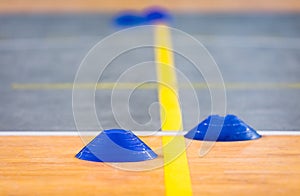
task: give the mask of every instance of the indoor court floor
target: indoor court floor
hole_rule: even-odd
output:
[[[159,106],[160,98],[158,85],[142,85],[134,89],[143,80],[156,81],[159,77],[155,61],[157,57],[156,51],[148,47],[133,49],[115,58],[104,71],[96,86],[94,99],[97,117],[101,126],[85,115],[92,107],[83,100],[74,112],[74,96],[73,84],[80,65],[91,48],[106,37],[122,29],[114,24],[113,20],[117,13],[125,9],[143,9],[148,4],[135,2],[132,7],[126,4],[98,2],[90,0],[85,4],[81,1],[76,1],[74,5],[52,4],[47,0],[42,1],[34,5],[32,0],[13,1],[12,5],[6,1],[0,2],[0,102],[0,195],[180,195],[300,195],[300,55],[300,3],[291,0],[281,3],[266,0],[250,4],[224,0],[214,4],[210,4],[203,0],[197,3],[188,0],[182,8],[183,3],[171,6],[166,2],[161,4],[169,10],[172,17],[170,26],[185,32],[199,40],[211,55],[217,64],[225,86],[226,100],[222,99],[227,111],[215,110],[221,114],[235,114],[260,133],[262,138],[255,140],[235,142],[216,142],[203,157],[199,153],[205,142],[183,139],[182,134],[194,127],[212,113],[212,104],[211,91],[206,84],[207,78],[194,68],[193,63],[177,53],[173,54],[178,82],[178,97],[182,114],[182,131],[164,130]],[[157,159],[143,162],[111,164],[79,160],[74,157],[93,137],[103,129],[119,128],[131,130],[135,133],[159,155]],[[157,27],[152,26],[153,31],[142,34],[138,32],[113,40],[108,48],[101,55],[105,56],[133,39],[137,42],[155,41],[159,35],[154,33]],[[180,138],[186,149],[179,157],[179,161],[164,164],[164,141],[166,137]],[[199,53],[196,47],[170,31],[171,46],[187,51],[190,58],[197,58]],[[88,83],[80,84],[77,91],[84,92],[93,91],[95,86]],[[81,125],[74,121],[74,113],[84,120]],[[132,73],[128,72],[133,66],[146,63]],[[126,171],[133,168],[152,168],[145,171]],[[217,84],[212,84],[212,90],[220,91],[221,87]],[[186,86],[185,79],[190,82],[192,89]],[[199,103],[193,102],[193,91]],[[158,163],[162,164],[159,168],[151,167]],[[124,100],[131,91],[130,100]],[[112,100],[116,110],[112,112]],[[136,122],[132,124],[128,115]]]

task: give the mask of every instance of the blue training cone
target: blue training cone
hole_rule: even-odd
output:
[[[99,162],[136,162],[150,160],[156,158],[157,154],[151,150],[148,146],[135,135],[131,131],[120,129],[112,129],[110,130],[105,130],[97,136],[79,152],[76,156],[79,159],[90,161]]]
[[[225,117],[217,115],[211,115],[206,119],[199,124],[185,135],[186,138],[197,140],[214,141],[239,141],[252,140],[257,139],[261,137],[255,130],[241,120],[235,115],[226,115]]]
[[[160,7],[150,7],[140,12],[132,10],[129,10],[118,13],[114,19],[114,24],[120,27],[130,27],[142,25],[146,25],[155,24],[159,22],[169,23],[171,20],[171,16],[166,9],[164,9]]]
[[[145,20],[144,15],[143,17],[140,13],[133,11],[123,11],[125,12],[121,12],[114,18],[114,22],[117,26],[126,27],[136,26],[145,24]]]
[[[171,16],[169,12],[165,9],[161,7],[151,7],[144,10],[144,16],[146,21],[150,24],[155,24],[156,22],[160,22],[169,23],[171,20]]]

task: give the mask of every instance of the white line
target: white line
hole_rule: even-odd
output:
[[[0,136],[79,136],[78,132],[64,131],[60,132],[56,131],[23,131],[0,131]]]
[[[300,131],[259,131],[257,132],[261,135],[268,136],[266,135],[271,136],[286,136],[284,135],[289,136],[298,136],[300,135]]]
[[[74,132],[70,131],[19,131],[0,131],[0,136],[81,136],[95,136],[101,132],[94,131],[81,132],[80,133],[75,131]],[[163,131],[165,132],[160,131],[156,132],[146,131],[133,131],[136,135],[141,136],[170,136],[183,135],[187,133],[186,131]],[[259,134],[266,136],[300,136],[300,131],[258,131]]]
[[[81,133],[74,131],[0,131],[0,136],[95,136],[99,134],[101,132],[95,131],[89,131],[79,132]],[[133,133],[139,136],[168,136],[183,135],[188,132],[182,131],[179,132],[177,131],[164,132],[160,131],[156,132],[146,131],[133,131]]]

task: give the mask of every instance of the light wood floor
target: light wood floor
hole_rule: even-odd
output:
[[[73,157],[84,145],[79,137],[60,137],[56,136],[48,137],[35,137],[1,136],[0,141],[0,195],[58,195],[62,193],[66,195],[128,195],[132,194],[139,195],[164,195],[164,177],[163,168],[140,172],[123,171],[102,163],[88,162],[77,159]],[[192,142],[187,151],[193,191],[194,195],[249,195],[300,195],[300,136],[265,136],[258,140],[242,142],[217,143],[211,151],[204,157],[198,156],[201,142]],[[161,144],[161,137],[141,137],[147,144],[156,150]],[[136,167],[140,164],[151,164],[151,161],[136,163]],[[160,152],[158,160],[162,158]]]
[[[158,5],[169,9],[173,11],[189,12],[193,11],[200,12],[229,12],[260,11],[269,11],[292,12],[300,12],[300,0],[253,0],[249,1],[243,0],[162,0],[154,0],[150,1],[142,0],[74,0],[0,0],[0,13],[32,12],[86,12],[97,11],[104,12],[119,11],[125,9],[142,9],[149,6]]]
[[[73,157],[84,145],[79,137],[11,137],[1,136],[0,141],[0,195],[63,195],[121,195],[165,195],[163,168],[140,172],[123,171],[102,163],[86,162]],[[200,142],[193,142],[187,150],[192,186],[194,195],[300,195],[300,136],[266,136],[258,140],[243,142],[217,143],[211,151],[204,157],[199,157]],[[116,0],[64,0],[60,1],[46,0],[0,0],[0,14],[6,13],[53,12],[113,12],[125,9],[141,9],[153,5],[160,5],[173,11],[186,12],[235,12],[256,11],[271,12],[275,11],[284,12],[300,12],[300,0],[255,0],[251,1],[241,0],[173,0],[155,1],[133,0],[128,1]],[[153,148],[161,147],[161,137],[142,137],[144,141]],[[142,164],[153,164],[153,161],[132,164],[138,168]],[[162,161],[162,155],[159,151],[159,158],[154,161]]]

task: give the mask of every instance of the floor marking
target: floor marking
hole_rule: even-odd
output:
[[[151,89],[156,90],[159,86],[155,83],[146,83],[142,85],[139,83],[121,83],[106,82],[102,83],[98,83],[94,84],[90,83],[78,83],[75,85],[72,83],[12,83],[11,88],[15,90],[72,90],[73,88],[80,89],[94,89],[96,84],[96,89],[99,90],[122,89],[126,90],[127,89],[132,89],[136,88],[140,89],[151,90]],[[268,90],[289,89],[300,89],[300,83],[261,83],[257,82],[253,83],[242,83],[239,82],[235,83],[225,83],[226,90]],[[192,87],[188,84],[179,84],[177,88],[184,89],[188,89],[192,88],[199,89],[207,89],[207,83],[192,83]],[[223,88],[221,84],[211,84],[211,88]]]
[[[17,90],[72,90],[73,88],[78,89],[94,89],[94,88],[103,90],[108,89],[133,89],[138,87],[140,89],[157,89],[157,84],[153,83],[146,83],[142,85],[139,83],[114,83],[109,82],[105,83],[95,83],[97,84],[89,83],[60,83],[14,83],[11,85],[12,89]]]
[[[202,34],[192,34],[192,36],[199,40],[199,41],[205,45],[217,47],[228,47],[257,48],[280,49],[300,49],[300,38],[298,37],[274,36],[275,35],[266,36],[262,35],[244,36],[213,35]],[[5,51],[35,50],[63,49],[82,48],[87,48],[91,45],[105,38],[105,36],[73,36],[69,37],[63,36],[55,36],[43,38],[14,38],[0,39],[0,50]]]
[[[75,130],[73,131],[0,131],[0,136],[95,136],[101,132],[98,131],[88,131],[80,132],[79,134],[79,132]],[[161,131],[157,132],[145,131],[134,131],[132,132],[138,136],[181,136],[185,135],[188,131]],[[300,136],[300,131],[267,131],[261,130],[263,131],[257,131],[260,135],[267,136]]]
[[[267,136],[300,136],[300,131],[257,131],[260,135]]]
[[[169,50],[171,47],[171,39],[168,27],[163,25],[158,25],[155,27],[155,52],[156,62],[157,80],[161,83],[158,87],[158,91],[159,101],[161,105],[160,110],[160,114],[163,133],[169,130],[177,130],[182,131],[182,119],[180,107],[178,99],[178,94],[176,74],[174,67],[173,56],[172,52]],[[164,159],[164,174],[166,195],[192,195],[192,191],[189,167],[185,150],[185,140],[183,136],[173,137],[175,136],[163,136],[162,138]],[[181,153],[178,157],[179,152]]]

